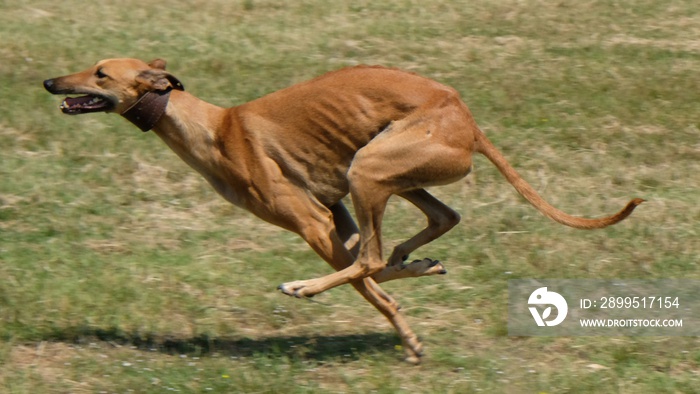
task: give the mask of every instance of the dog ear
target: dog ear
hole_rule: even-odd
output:
[[[148,65],[152,68],[156,69],[165,70],[166,68],[166,63],[168,63],[164,60],[159,58],[157,58],[148,63]]]
[[[184,91],[184,87],[178,79],[164,70],[165,62],[161,60],[163,68],[158,67],[147,70],[140,73],[136,76],[136,81],[145,86],[150,90],[163,91],[170,89],[170,88]]]

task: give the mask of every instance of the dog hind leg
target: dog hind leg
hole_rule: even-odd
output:
[[[471,169],[471,154],[474,150],[473,124],[469,122],[465,108],[448,105],[443,105],[416,112],[408,117],[393,123],[390,129],[380,134],[357,152],[348,171],[350,191],[360,230],[360,243],[357,258],[354,263],[342,270],[319,278],[282,284],[286,291],[301,297],[314,295],[334,287],[376,274],[387,266],[382,260],[381,227],[385,208],[390,196],[394,194],[403,194],[428,213],[428,217],[444,216],[449,217],[447,209],[429,206],[437,200],[420,191],[408,193],[429,186],[451,183],[466,176]],[[448,225],[430,226],[408,242],[409,249],[416,247],[443,233],[457,220],[447,220]]]
[[[428,220],[428,224],[426,228],[408,240],[395,247],[388,260],[388,264],[386,268],[372,277],[379,283],[409,277],[415,277],[448,273],[443,264],[439,261],[426,258],[421,260],[415,260],[409,263],[404,263],[412,252],[424,245],[440,237],[460,222],[460,216],[456,212],[441,202],[423,189],[410,190],[399,195],[411,202],[425,214]]]

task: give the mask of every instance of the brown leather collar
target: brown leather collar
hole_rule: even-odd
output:
[[[171,89],[155,92],[151,91],[147,92],[135,103],[121,114],[125,118],[137,126],[144,132],[146,132],[152,129],[165,112],[166,107],[168,103]]]

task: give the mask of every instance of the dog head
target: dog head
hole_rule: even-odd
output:
[[[74,115],[95,112],[111,112],[122,113],[136,102],[147,92],[160,92],[172,89],[185,90],[179,80],[165,70],[166,62],[160,58],[148,63],[135,59],[107,59],[99,62],[85,71],[44,81],[44,88],[52,94],[76,95],[72,97],[67,97],[62,103],[60,107],[63,113]]]

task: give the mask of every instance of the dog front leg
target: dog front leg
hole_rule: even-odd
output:
[[[357,230],[353,220],[343,205],[339,203],[331,208],[330,212],[321,215],[317,212],[314,214],[304,215],[303,231],[298,232],[316,252],[338,272],[353,264],[359,246],[353,244],[352,239],[356,238]],[[388,295],[371,277],[349,282],[363,297],[386,317],[395,328],[402,342],[406,356],[406,361],[415,364],[419,363],[423,348],[418,338],[413,332],[399,310],[399,306],[393,298]],[[289,295],[296,295],[285,290],[285,285],[280,285],[280,290]],[[290,284],[303,286],[304,280]],[[322,218],[324,217],[328,219],[310,221],[310,218]]]

